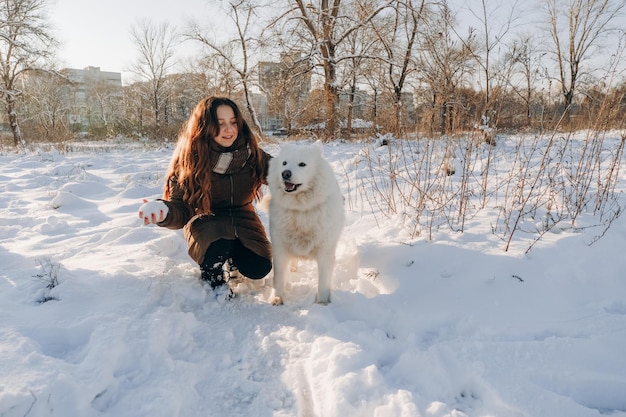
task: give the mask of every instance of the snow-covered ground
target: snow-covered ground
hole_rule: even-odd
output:
[[[236,300],[218,300],[198,282],[199,268],[188,258],[182,232],[142,224],[136,215],[142,199],[159,197],[172,147],[152,149],[129,145],[59,153],[55,150],[0,153],[0,415],[4,417],[44,416],[181,417],[211,416],[396,417],[432,416],[563,417],[626,416],[626,216],[617,218],[602,238],[590,246],[599,230],[580,228],[554,228],[525,255],[528,244],[515,234],[510,251],[505,253],[503,240],[494,236],[493,200],[466,220],[463,234],[441,226],[431,238],[408,231],[406,213],[380,213],[368,198],[371,155],[389,151],[372,143],[327,143],[324,153],[335,169],[346,196],[347,224],[338,251],[332,304],[315,305],[315,266],[303,262],[290,281],[284,307],[267,304],[268,288],[257,285],[241,286]],[[617,195],[626,188],[626,175],[620,173]],[[267,144],[266,151],[276,154],[279,144]],[[508,146],[506,137],[497,146]]]

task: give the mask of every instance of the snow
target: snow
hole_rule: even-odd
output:
[[[143,199],[159,197],[172,146],[153,147],[132,143],[59,152],[55,149],[0,153],[0,416],[127,417],[158,416],[457,417],[626,416],[626,290],[625,267],[626,217],[618,217],[599,241],[597,228],[552,228],[526,253],[530,240],[517,234],[508,252],[493,230],[493,206],[476,212],[461,234],[440,226],[431,238],[407,230],[406,213],[383,213],[363,196],[372,183],[364,154],[389,154],[385,146],[371,142],[326,144],[324,152],[336,171],[346,197],[347,223],[338,249],[332,302],[326,306],[315,304],[315,266],[304,261],[290,279],[284,307],[268,305],[269,289],[262,283],[243,283],[235,300],[218,299],[200,283],[198,267],[188,257],[182,232],[142,224],[136,213]],[[621,172],[616,191],[622,205],[626,178]],[[514,146],[516,138],[499,138],[498,147]],[[276,155],[279,144],[266,144],[266,150]],[[583,215],[580,222],[595,223]],[[260,213],[267,227],[267,214]]]

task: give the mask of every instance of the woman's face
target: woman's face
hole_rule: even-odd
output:
[[[238,130],[237,121],[233,109],[227,105],[219,105],[216,111],[219,128],[219,133],[214,139],[218,144],[224,147],[230,147],[238,137]]]

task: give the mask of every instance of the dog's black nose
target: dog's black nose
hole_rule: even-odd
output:
[[[292,174],[293,173],[289,170],[284,170],[281,175],[282,175],[283,180],[287,180],[291,178]]]

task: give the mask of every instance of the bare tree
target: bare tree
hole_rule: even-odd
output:
[[[583,72],[584,59],[588,58],[594,47],[599,47],[603,37],[607,35],[612,29],[610,23],[619,15],[626,4],[626,0],[544,0],[549,23],[549,28],[551,39],[554,45],[553,51],[558,68],[558,77],[564,102],[566,118],[570,116],[572,103],[578,88],[577,84]]]
[[[25,142],[18,122],[17,107],[17,101],[22,93],[17,82],[20,76],[30,70],[42,68],[44,62],[52,56],[56,42],[51,33],[46,18],[46,8],[48,4],[46,0],[3,0],[0,5],[0,100],[4,102],[5,109],[13,136],[15,146],[24,146]]]
[[[174,49],[178,41],[178,35],[175,27],[166,22],[156,24],[149,20],[140,20],[131,27],[131,36],[138,49],[139,54],[137,59],[131,67],[131,71],[137,75],[143,80],[148,82],[149,88],[148,94],[154,117],[155,127],[154,133],[159,134],[161,129],[161,122],[164,116],[163,111],[167,95],[166,78],[175,63],[174,58]]]
[[[339,63],[348,57],[340,55],[340,49],[349,38],[351,34],[367,24],[384,10],[395,4],[398,0],[389,0],[381,1],[377,0],[367,1],[355,4],[340,0],[320,0],[318,6],[311,1],[297,0],[292,0],[294,4],[293,8],[284,14],[288,22],[296,22],[295,28],[287,31],[288,36],[294,36],[295,41],[300,43],[303,49],[306,41],[309,45],[310,59],[317,61],[323,72],[324,97],[326,114],[325,133],[326,138],[339,137],[339,95],[340,89],[338,84],[337,69]],[[303,27],[306,35],[298,31]],[[283,39],[284,43],[288,44],[291,40]],[[351,50],[346,46],[345,51]]]
[[[50,141],[67,139],[70,135],[70,129],[67,124],[72,98],[68,93],[68,80],[64,77],[49,71],[30,71],[28,77],[20,84],[23,89],[23,102],[20,107],[21,130],[28,136],[33,136]]]
[[[311,83],[311,65],[299,52],[281,54],[279,63],[268,61],[262,61],[258,62],[259,82],[259,87],[267,99],[268,114],[265,115],[268,127],[275,129],[281,127],[290,130],[294,128],[301,117],[307,110],[306,98],[310,95]],[[268,117],[274,115],[282,115],[282,121]]]
[[[121,110],[123,105],[121,90],[118,86],[113,86],[109,83],[105,81],[100,81],[88,87],[87,96],[87,114],[89,122],[90,132],[102,135],[115,134],[115,126],[122,117]]]
[[[385,64],[382,60],[376,59],[378,60],[368,60],[363,63],[363,79],[367,87],[370,91],[370,109],[369,113],[371,121],[374,123],[374,129],[377,130],[379,125],[380,113],[380,97],[385,85],[386,79],[386,71]]]
[[[505,60],[510,66],[511,76],[507,78],[510,86],[514,94],[520,98],[524,104],[525,110],[525,122],[528,127],[532,122],[532,113],[531,113],[533,98],[536,92],[535,88],[538,83],[538,77],[540,66],[540,61],[542,56],[538,51],[538,47],[534,38],[532,35],[522,34],[514,41],[509,50],[505,55]]]
[[[187,60],[183,65],[184,71],[190,73],[201,74],[203,78],[202,97],[209,95],[221,95],[229,97],[235,93],[238,84],[238,77],[234,74],[227,61],[221,55],[214,53],[209,53],[200,58],[192,57]]]
[[[343,67],[345,73],[342,78],[346,79],[348,97],[346,121],[346,130],[348,135],[351,135],[353,129],[352,124],[354,112],[355,102],[358,85],[359,68],[364,58],[362,54],[358,52],[360,45],[359,39],[360,37],[357,30],[350,35],[348,43],[351,57],[349,60],[349,64]],[[342,86],[345,83],[341,83]]]
[[[464,106],[457,95],[457,91],[472,73],[473,69],[470,63],[473,57],[474,35],[470,33],[459,41],[458,34],[454,36],[454,14],[445,1],[438,5],[438,11],[431,13],[425,27],[425,31],[420,41],[420,78],[422,82],[430,91],[430,96],[432,111],[430,119],[430,126],[433,131],[437,124],[442,135],[453,131],[455,124],[455,116],[457,109]]]
[[[255,19],[258,19],[258,9],[261,7],[251,0],[234,0],[229,2],[228,15],[234,24],[237,32],[235,38],[223,44],[209,37],[198,23],[194,22],[184,36],[188,39],[199,41],[227,64],[228,68],[237,74],[242,86],[246,104],[256,131],[261,135],[262,129],[251,95],[253,68],[250,62],[250,56],[254,53],[261,41],[254,32],[256,25]]]
[[[480,68],[484,83],[484,100],[481,111],[484,123],[490,120],[497,115],[493,105],[495,100],[493,96],[494,83],[497,79],[494,51],[499,48],[515,24],[518,0],[480,0],[480,6],[475,8],[470,6],[469,10],[478,23],[480,29],[469,28],[476,36],[476,47],[472,48],[476,62]],[[459,39],[463,41],[463,37],[459,35]]]
[[[386,64],[388,81],[393,90],[395,117],[394,134],[400,135],[402,128],[402,93],[408,76],[416,70],[414,49],[417,44],[417,38],[419,31],[419,25],[425,11],[425,0],[405,0],[395,5],[394,13],[389,22],[385,20],[382,27],[377,27],[376,22],[372,21],[372,26],[384,49],[383,60]]]

